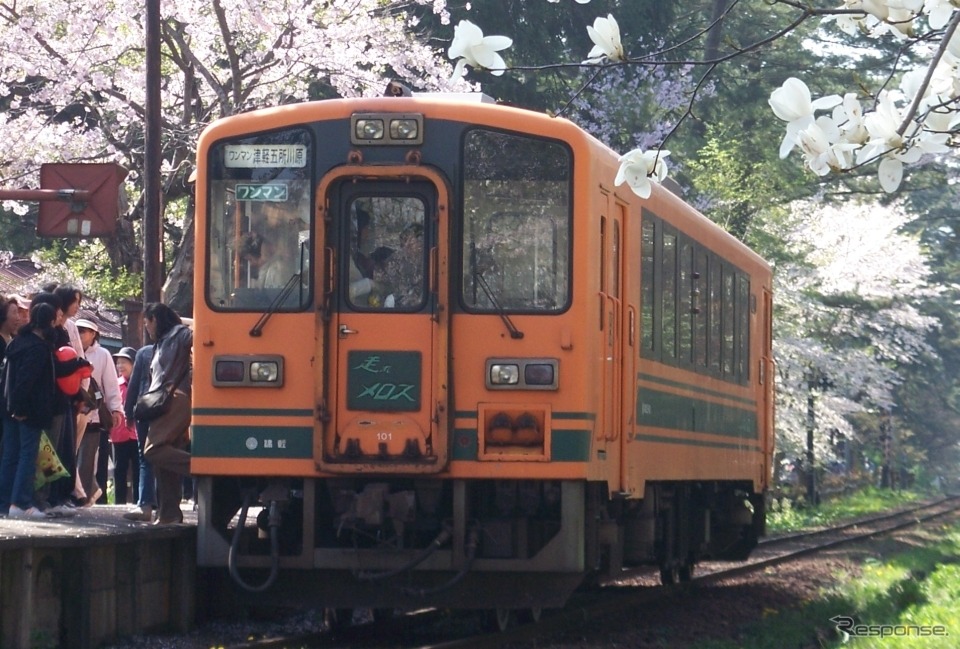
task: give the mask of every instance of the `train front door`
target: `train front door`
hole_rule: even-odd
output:
[[[446,363],[444,291],[438,290],[438,239],[442,229],[438,212],[447,206],[442,184],[425,178],[417,181],[353,177],[328,184],[326,207],[327,334],[324,375],[328,417],[323,426],[320,468],[337,472],[351,472],[389,467],[390,472],[429,473],[440,471],[446,463],[446,381],[442,379]]]

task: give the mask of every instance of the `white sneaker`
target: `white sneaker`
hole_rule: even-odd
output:
[[[65,505],[59,505],[49,509],[45,512],[48,517],[55,517],[59,518],[76,516],[77,512],[76,508]]]
[[[10,505],[8,516],[9,518],[30,519],[46,518],[47,517],[45,513],[36,507],[31,507],[25,510],[20,508],[15,505]]]

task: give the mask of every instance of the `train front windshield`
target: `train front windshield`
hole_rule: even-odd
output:
[[[214,310],[261,310],[272,307],[281,310],[301,310],[309,307],[312,291],[309,269],[312,246],[311,208],[312,144],[308,133],[302,128],[252,136],[221,143],[212,148],[209,163],[210,182],[209,265],[207,276],[207,300]]]
[[[474,312],[501,310],[513,312],[558,312],[567,308],[570,295],[569,279],[570,241],[570,196],[571,158],[568,150],[556,142],[479,129],[468,132],[464,146],[463,241],[462,298],[465,307]]]

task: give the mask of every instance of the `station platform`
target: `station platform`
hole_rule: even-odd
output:
[[[73,516],[41,519],[0,519],[0,646],[4,649],[35,649],[39,648],[92,649],[129,634],[165,630],[184,632],[194,624],[196,605],[196,515],[191,506],[183,504],[184,523],[160,526],[125,520],[122,515],[133,507],[104,505],[77,509]]]

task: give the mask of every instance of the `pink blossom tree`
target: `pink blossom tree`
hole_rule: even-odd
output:
[[[188,0],[162,3],[162,178],[168,249],[179,249],[183,237],[182,259],[192,258],[192,242],[181,234],[190,231],[191,217],[185,200],[199,131],[215,119],[259,107],[324,97],[381,94],[389,78],[423,89],[467,89],[466,81],[451,81],[451,65],[420,31],[414,9],[432,11],[447,21],[445,0],[335,0],[319,1]],[[112,265],[136,271],[141,263],[138,232],[142,209],[142,180],[145,104],[144,2],[136,0],[97,3],[72,0],[0,2],[0,35],[5,47],[0,66],[0,133],[5,144],[0,163],[0,177],[5,188],[37,187],[40,163],[67,161],[113,161],[128,168],[127,188],[129,207],[117,236],[105,242]],[[22,215],[29,207],[22,203],[6,203],[4,207]],[[189,263],[181,272],[192,274]]]

